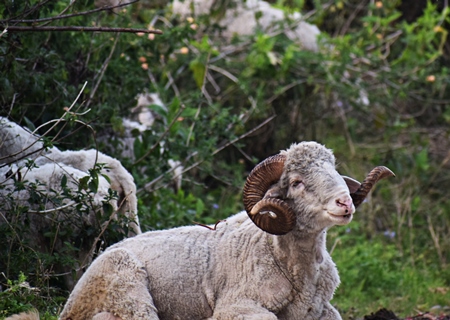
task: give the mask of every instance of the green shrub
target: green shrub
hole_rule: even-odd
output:
[[[321,49],[317,52],[304,51],[282,34],[270,35],[259,32],[247,37],[235,37],[229,44],[213,35],[218,27],[210,24],[210,17],[199,17],[192,21],[173,17],[167,8],[135,3],[114,13],[97,12],[51,21],[52,26],[90,26],[147,28],[149,24],[164,31],[162,35],[148,35],[78,32],[9,32],[0,36],[0,114],[32,128],[62,116],[80,93],[68,119],[69,125],[59,125],[49,132],[39,129],[48,143],[63,149],[98,148],[106,151],[107,145],[97,141],[91,131],[77,121],[88,123],[97,135],[112,131],[117,138],[124,132],[122,120],[136,104],[136,94],[144,92],[157,92],[167,107],[167,111],[155,105],[147,106],[158,115],[152,129],[142,132],[134,131],[134,159],[121,158],[119,139],[111,142],[110,155],[118,157],[134,177],[138,188],[140,221],[144,230],[160,229],[188,223],[214,223],[243,208],[240,197],[245,176],[258,161],[300,140],[317,140],[334,149],[342,173],[361,180],[374,165],[386,165],[396,173],[397,178],[380,183],[370,201],[359,209],[350,233],[342,235],[343,228],[331,231],[331,242],[341,239],[334,253],[343,281],[335,300],[340,309],[350,310],[352,298],[365,313],[379,306],[370,300],[376,297],[380,303],[406,313],[415,306],[428,307],[447,298],[447,294],[429,293],[428,288],[449,287],[450,278],[446,269],[450,256],[450,204],[447,199],[450,186],[448,127],[450,123],[448,61],[448,37],[449,9],[439,7],[431,0],[416,19],[404,19],[402,1],[378,1],[365,5],[357,1],[318,1],[277,1],[276,6],[288,10],[310,10],[308,21],[316,23],[321,30]],[[9,19],[36,19],[93,9],[93,1],[57,1],[7,1],[0,5],[0,27],[32,24],[13,22]],[[182,188],[174,191],[169,159],[180,161],[184,169]],[[2,251],[1,262],[11,258],[18,267],[27,257]],[[25,268],[13,268],[17,272],[8,279],[16,279],[19,271],[39,273]],[[385,230],[396,233],[392,240],[382,237]],[[218,17],[227,6],[221,4],[215,13]],[[65,255],[46,259],[71,259]],[[15,226],[22,234],[27,226]],[[4,236],[13,237],[12,231]]]

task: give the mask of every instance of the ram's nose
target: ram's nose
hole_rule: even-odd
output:
[[[343,210],[345,210],[345,214],[352,214],[355,212],[355,208],[353,204],[352,198],[348,195],[345,195],[340,197],[335,201],[337,206],[341,208]]]

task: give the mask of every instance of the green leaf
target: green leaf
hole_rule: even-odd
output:
[[[205,206],[204,202],[200,199],[198,197],[196,204],[196,215],[197,217],[201,216],[202,212],[203,213]]]
[[[191,62],[189,66],[191,71],[193,72],[194,79],[196,83],[198,88],[202,88],[203,86],[204,79],[206,70],[205,64],[196,59]]]
[[[427,148],[424,148],[417,154],[416,159],[415,157],[417,167],[421,170],[426,171],[430,168],[428,157],[428,150]]]
[[[99,182],[98,178],[92,178],[89,182],[89,188],[92,192],[96,193],[98,190]]]
[[[63,175],[61,181],[61,188],[64,188],[62,189],[66,188],[67,184],[67,176],[65,175]]]
[[[28,128],[33,131],[36,129],[34,124],[32,123],[28,117],[24,117],[24,120]]]
[[[102,208],[103,206],[103,216],[107,218],[109,218],[113,212],[113,206],[108,202],[104,202]]]
[[[90,177],[89,176],[85,176],[79,179],[79,190],[84,190],[88,189],[88,183],[90,179]]]

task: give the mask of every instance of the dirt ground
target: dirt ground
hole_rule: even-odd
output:
[[[450,315],[436,315],[429,313],[424,313],[413,316],[412,316],[405,318],[400,318],[395,315],[392,311],[385,309],[381,309],[376,312],[366,316],[364,316],[364,320],[450,320]]]

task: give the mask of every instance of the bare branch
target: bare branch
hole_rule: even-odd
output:
[[[160,30],[154,30],[131,28],[125,28],[103,27],[95,27],[73,26],[13,26],[6,27],[7,32],[45,32],[52,31],[61,32],[66,31],[89,32],[114,32],[135,33],[158,34],[164,33]]]
[[[110,53],[104,62],[102,66],[98,75],[98,79],[92,91],[86,104],[87,109],[90,105],[99,86],[101,81],[102,81],[104,74],[107,68],[115,50],[120,34],[118,32],[115,39],[112,47]]]
[[[41,214],[46,214],[56,212],[60,210],[62,210],[73,206],[77,204],[76,202],[72,201],[71,202],[65,205],[58,207],[50,209],[37,211],[29,209],[28,212],[28,213]]]

